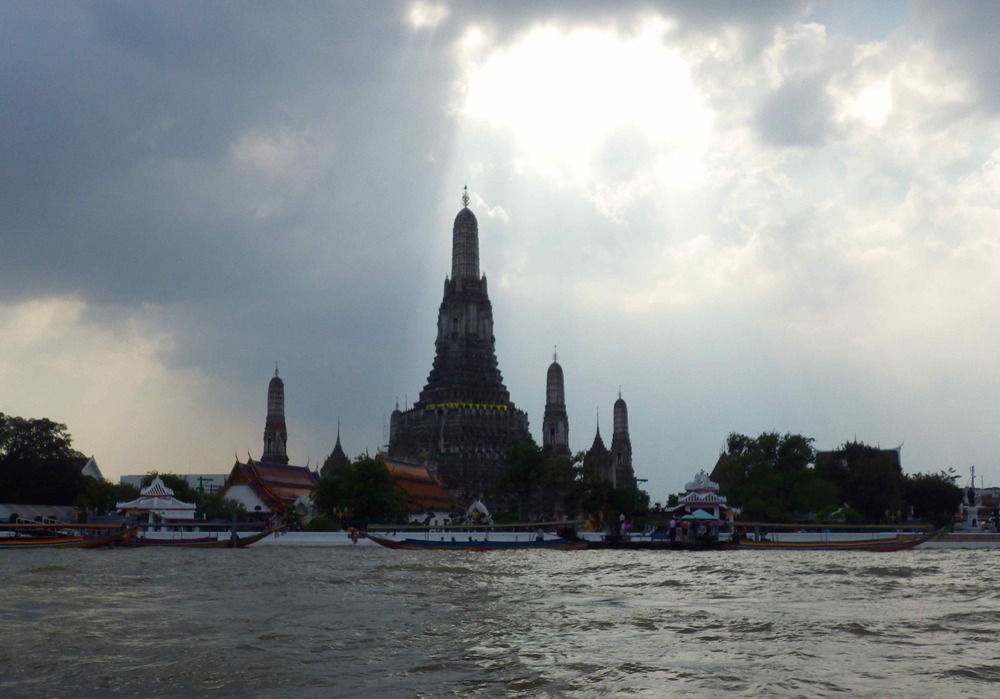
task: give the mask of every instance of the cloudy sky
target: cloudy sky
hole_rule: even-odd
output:
[[[902,450],[904,471],[976,468],[998,486],[1000,224],[1000,60],[991,29],[1000,23],[1000,4],[871,2],[665,3],[419,1],[372,3],[1,3],[0,25],[0,412],[66,422],[79,450],[95,455],[107,478],[148,471],[225,472],[235,457],[261,454],[267,383],[278,361],[284,382],[292,463],[317,465],[332,450],[339,421],[348,454],[377,450],[394,403],[412,404],[431,370],[437,309],[450,263],[451,228],[466,183],[480,224],[481,267],[490,280],[500,366],[513,399],[540,440],[546,370],[556,345],[565,374],[572,449],[588,448],[598,423],[607,440],[619,386],[629,408],[635,467],[656,502],[714,463],[728,433],[800,432],[826,450],[853,439]]]

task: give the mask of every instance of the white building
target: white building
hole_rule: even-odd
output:
[[[682,510],[686,513],[692,514],[697,510],[701,510],[712,515],[717,521],[725,518],[724,512],[730,509],[724,496],[719,494],[719,484],[711,480],[703,469],[695,476],[694,480],[685,485],[686,494],[680,498],[678,510]]]

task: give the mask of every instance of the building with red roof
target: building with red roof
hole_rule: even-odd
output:
[[[245,464],[237,459],[223,487],[223,497],[243,503],[248,513],[283,513],[291,507],[304,504],[308,510],[308,500],[319,477],[317,473],[306,467],[257,461],[249,457]]]
[[[408,511],[412,517],[416,515],[437,514],[445,516],[461,509],[441,484],[430,472],[426,466],[389,457],[381,453],[375,457],[385,465],[396,484],[406,494]]]

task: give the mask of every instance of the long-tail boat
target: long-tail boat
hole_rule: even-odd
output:
[[[17,524],[0,524],[0,549],[67,548],[101,548],[128,544],[135,538],[137,531],[136,526],[50,523],[21,523]]]
[[[230,532],[220,538],[220,533],[211,533],[204,536],[184,537],[186,536],[158,537],[147,534],[137,536],[132,544],[137,547],[181,547],[204,548],[245,548],[265,538],[279,529],[275,527],[270,527],[264,530],[251,535],[240,536],[234,532]],[[185,532],[177,532],[178,535]]]

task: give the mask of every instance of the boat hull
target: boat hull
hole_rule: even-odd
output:
[[[13,536],[0,539],[0,549],[12,550],[17,549],[58,548],[87,548],[91,549],[126,545],[136,537],[137,528],[133,527],[124,529],[118,528],[106,531],[97,531],[88,536],[63,536],[59,535],[51,536]],[[77,527],[68,527],[69,530]]]
[[[1000,549],[1000,533],[982,533],[956,532],[942,535],[931,539],[921,545],[920,549]]]
[[[370,533],[366,536],[373,541],[387,548],[399,550],[452,550],[475,551],[512,550],[577,550],[586,548],[588,543],[581,541],[572,541],[560,538],[548,538],[541,540],[527,539],[523,540],[479,539],[438,540],[411,538],[393,538]]]
[[[921,535],[901,535],[889,538],[824,541],[768,541],[742,540],[728,544],[725,548],[744,550],[794,550],[817,551],[856,551],[889,552],[913,549],[925,543],[936,535],[932,533]]]
[[[587,549],[604,550],[608,549],[619,550],[645,550],[668,551],[686,551],[719,550],[725,547],[726,543],[715,540],[670,541],[669,539],[641,539],[635,540],[611,538],[607,538],[600,540],[588,540]]]
[[[269,529],[253,535],[240,537],[236,539],[226,538],[220,538],[213,536],[190,538],[159,538],[144,536],[135,537],[134,543],[135,547],[200,548],[245,548],[262,540],[273,533],[274,529]]]

